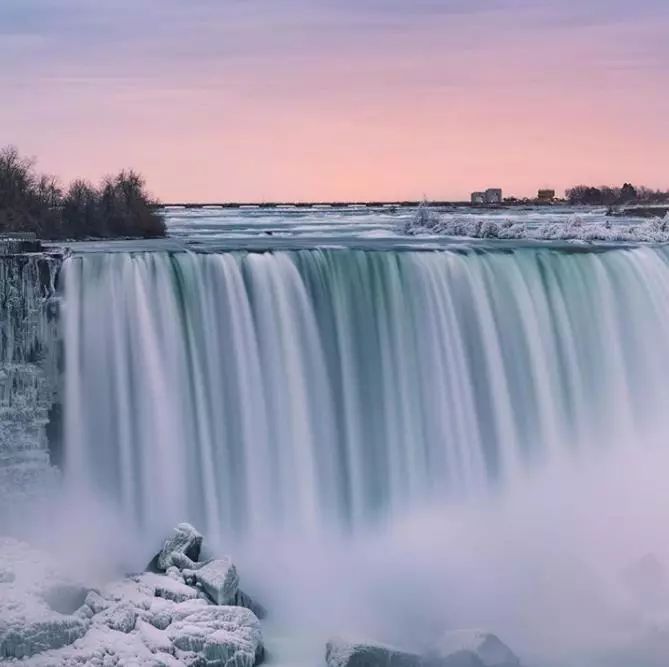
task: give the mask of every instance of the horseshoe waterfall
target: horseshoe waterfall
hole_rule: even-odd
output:
[[[505,250],[416,251],[314,250],[204,253],[182,252],[91,253],[72,256],[64,264],[64,331],[65,479],[70,489],[89,489],[150,536],[185,518],[220,538],[250,539],[263,534],[355,535],[368,528],[391,526],[421,509],[499,498],[540,471],[618,449],[640,448],[658,434],[669,395],[669,252],[663,248],[613,249],[587,252],[546,247]]]
[[[174,238],[163,244],[83,243],[66,250],[30,250],[0,256],[4,290],[0,296],[0,480],[1,569],[0,660],[28,655],[26,667],[81,664],[200,665],[205,655],[237,647],[233,662],[213,659],[205,664],[252,667],[264,656],[272,667],[375,667],[399,654],[409,667],[665,667],[669,633],[664,630],[669,590],[662,563],[669,558],[666,436],[669,395],[669,248],[660,244],[629,245],[446,240],[443,244],[361,237],[339,245],[301,241],[267,240],[257,230],[235,250],[232,232],[222,250],[203,212],[173,222]],[[201,556],[182,553],[180,569],[151,558],[179,535],[195,540],[195,528],[205,536]],[[384,662],[355,662],[358,650],[336,637],[361,637]],[[205,582],[212,568],[223,589]],[[215,592],[235,585],[234,599]]]

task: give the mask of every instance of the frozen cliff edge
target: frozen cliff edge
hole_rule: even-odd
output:
[[[45,491],[55,479],[55,470],[51,465],[46,429],[58,393],[57,342],[58,338],[56,284],[65,251],[58,249],[44,249],[39,241],[0,238],[0,498],[10,497],[12,506],[22,497]],[[9,501],[0,503],[0,509],[9,505]]]
[[[233,578],[223,577],[230,604],[215,604],[211,597],[211,581],[207,590],[192,576],[197,570],[180,569],[172,564],[164,574],[150,572],[129,576],[96,589],[69,578],[44,554],[17,540],[5,538],[0,540],[0,664],[34,667],[88,665],[131,664],[142,667],[252,667],[262,661],[264,650],[260,621],[252,610],[233,604],[238,591],[236,569]],[[228,559],[208,561],[210,571],[227,571],[234,567]],[[180,535],[194,528],[182,523],[174,533]],[[216,563],[223,563],[226,568],[217,568]],[[175,544],[171,537],[165,545]]]

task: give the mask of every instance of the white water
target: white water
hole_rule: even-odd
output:
[[[147,547],[173,523],[187,519],[241,558],[270,602],[284,607],[285,622],[309,627],[317,610],[319,631],[330,632],[344,625],[406,643],[426,641],[440,625],[487,624],[543,657],[608,646],[619,615],[608,583],[602,599],[589,594],[629,559],[669,547],[661,502],[666,458],[661,444],[669,389],[669,255],[663,247],[574,254],[546,248],[467,252],[371,252],[348,249],[206,254],[180,253],[91,254],[70,258],[65,265],[66,475],[78,497],[94,497],[142,530]],[[558,617],[571,635],[554,628]]]

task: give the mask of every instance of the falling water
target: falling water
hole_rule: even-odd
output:
[[[453,252],[309,250],[250,253],[99,253],[71,257],[65,264],[65,336],[66,472],[70,485],[94,489],[123,514],[154,534],[178,520],[190,519],[212,535],[254,535],[266,530],[312,533],[335,528],[347,532],[389,522],[418,507],[495,493],[547,463],[616,445],[635,446],[640,433],[653,427],[669,395],[669,252],[662,248],[617,249],[604,252],[570,252],[547,248]]]

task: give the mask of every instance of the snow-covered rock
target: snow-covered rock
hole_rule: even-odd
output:
[[[178,650],[185,653],[196,653],[204,656],[207,666],[236,667],[253,667],[263,656],[263,646],[259,620],[251,611],[244,608],[208,605],[193,611],[174,621],[166,630],[167,635]]]
[[[8,538],[0,540],[0,557],[5,575],[0,583],[0,658],[24,658],[43,651],[68,645],[85,634],[90,624],[87,618],[52,608],[57,605],[58,593],[63,590],[79,589],[77,584],[70,581],[53,567],[51,561],[39,552],[18,541]]]
[[[326,662],[329,667],[423,667],[423,661],[420,655],[405,652],[391,646],[362,642],[348,641],[340,639],[329,640],[326,646]]]
[[[174,654],[174,647],[169,637],[164,629],[160,629],[151,624],[139,619],[136,626],[142,641],[153,653],[162,652],[160,653]]]
[[[166,629],[172,621],[172,615],[171,610],[174,605],[171,602],[164,598],[157,598],[152,601],[149,609],[140,614],[141,618],[155,627],[160,630]]]
[[[264,606],[259,603],[249,595],[240,589],[238,589],[231,601],[227,604],[234,606],[238,606],[246,608],[250,610],[261,620],[267,616],[267,611]]]
[[[212,600],[239,599],[237,572],[229,558],[211,562],[200,582],[198,570],[193,570],[189,577],[193,585],[187,585],[182,571],[172,566],[166,574],[146,573],[127,577],[96,589],[69,580],[61,574],[47,556],[17,541],[0,539],[0,559],[3,575],[0,581],[0,665],[7,659],[22,659],[21,667],[59,667],[124,665],[135,667],[252,667],[260,661],[264,652],[259,619],[251,610],[240,606],[214,604]]]
[[[134,630],[137,618],[137,610],[128,602],[123,602],[112,605],[94,617],[94,624],[102,624],[114,630],[128,634]]]
[[[655,218],[641,222],[625,223],[614,223],[610,220],[591,222],[576,216],[571,217],[565,221],[538,224],[510,220],[487,220],[470,214],[456,215],[443,215],[423,204],[418,210],[414,218],[403,225],[403,232],[410,235],[433,234],[456,237],[514,240],[527,239],[539,241],[625,242],[662,243],[669,242],[669,216]]]
[[[146,610],[150,609],[155,593],[155,587],[148,582],[144,575],[140,575],[109,583],[100,589],[100,594],[105,600],[113,602],[128,602],[138,609]]]
[[[106,600],[96,591],[92,590],[87,595],[85,599],[85,605],[89,607],[94,614],[98,614],[103,611],[110,606],[110,602]]]
[[[85,634],[89,626],[86,620],[73,616],[65,616],[61,617],[54,615],[49,618],[33,619],[29,617],[15,618],[8,622],[0,619],[0,658],[23,658],[31,656],[37,653],[68,645]]]
[[[172,576],[163,576],[150,573],[145,573],[139,577],[140,583],[149,586],[153,591],[153,595],[179,603],[190,599],[194,599],[198,597],[198,590],[190,586],[186,585],[182,578],[180,581]]]
[[[195,575],[196,581],[201,587],[204,592],[218,605],[226,605],[232,602],[238,590],[239,578],[235,566],[230,558],[225,557],[211,561],[196,571]]]
[[[475,654],[485,667],[519,667],[521,663],[518,658],[496,635],[480,630],[459,630],[445,633],[430,653],[430,657],[439,659],[465,652]]]
[[[171,566],[175,566],[179,569],[198,569],[199,565],[197,563],[202,545],[203,537],[193,526],[187,523],[181,523],[175,529],[173,534],[166,540],[162,549],[157,558],[157,568],[162,571],[168,570]]]
[[[510,652],[493,652],[492,648],[499,649],[496,643],[494,647],[486,642],[487,638],[480,638],[469,633],[466,637],[462,635],[457,642],[454,637],[449,646],[444,644],[444,651],[435,651],[427,655],[412,653],[392,646],[365,641],[349,641],[338,639],[329,641],[326,647],[326,662],[328,667],[493,667],[508,667],[520,665],[516,662],[494,662],[496,658],[508,659]]]

